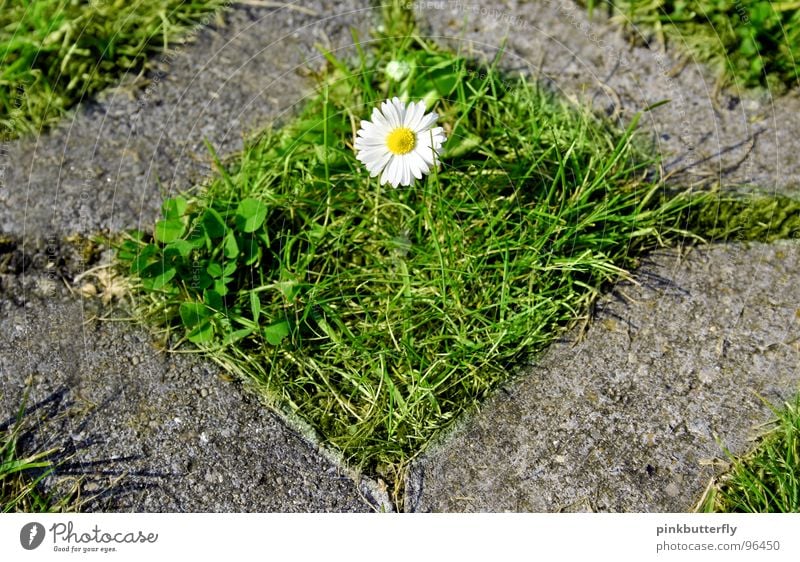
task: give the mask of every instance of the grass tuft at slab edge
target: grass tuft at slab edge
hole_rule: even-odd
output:
[[[707,512],[800,513],[800,394],[781,409],[770,406],[776,419],[768,426],[766,434],[760,437],[751,451],[738,458],[726,450],[730,468],[727,472],[710,483],[698,505],[696,511]]]
[[[792,1],[737,0],[578,0],[590,10],[604,9],[625,26],[634,26],[644,34],[654,34],[703,63],[707,63],[728,81],[742,87],[766,87],[777,93],[800,86],[800,3]]]
[[[84,98],[118,82],[124,74],[138,72],[146,66],[148,58],[173,46],[193,28],[209,18],[211,14],[226,4],[223,0],[137,0],[133,2],[122,0],[1,0],[0,5],[0,141],[26,134],[35,134],[59,120],[65,111]]]
[[[40,485],[43,480],[54,473],[63,460],[59,460],[60,449],[56,448],[46,450],[24,451],[20,443],[29,424],[29,420],[25,413],[26,396],[13,422],[6,427],[0,427],[0,513],[24,512],[31,513],[73,512],[79,510],[82,503],[79,493],[79,480],[74,481],[65,491],[46,493],[40,490]]]
[[[523,80],[509,81],[490,69],[473,69],[465,60],[414,37],[380,42],[352,69],[331,57],[334,72],[299,117],[285,128],[250,142],[236,161],[216,165],[220,174],[201,190],[168,200],[154,233],[140,233],[120,247],[118,257],[141,282],[141,312],[179,343],[188,339],[226,367],[267,390],[273,401],[297,412],[352,462],[377,473],[403,465],[435,435],[507,377],[516,362],[542,349],[584,313],[603,285],[620,278],[642,252],[670,238],[684,238],[680,226],[692,200],[683,196],[662,200],[660,186],[645,180],[650,162],[636,150],[630,132],[621,132]],[[354,158],[351,146],[354,129],[379,101],[394,95],[430,101],[449,135],[440,171],[408,188],[379,187]],[[411,73],[395,82],[382,72],[391,59]]]

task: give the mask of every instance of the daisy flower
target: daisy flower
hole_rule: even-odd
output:
[[[362,121],[355,140],[356,158],[364,164],[372,178],[381,173],[380,184],[391,183],[393,187],[411,185],[414,178],[420,179],[437,163],[439,151],[446,138],[441,127],[434,127],[439,114],[433,112],[425,114],[425,106],[422,101],[409,103],[408,107],[396,97],[382,103],[380,108],[374,108],[371,121]]]

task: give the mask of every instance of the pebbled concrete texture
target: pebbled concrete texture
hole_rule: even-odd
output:
[[[146,330],[121,322],[92,320],[93,305],[70,297],[50,300],[14,312],[0,326],[1,425],[10,423],[26,392],[30,392],[27,418],[34,421],[22,446],[41,451],[56,446],[66,463],[58,468],[53,485],[73,476],[83,476],[82,495],[89,500],[82,509],[90,511],[181,512],[361,512],[391,508],[379,487],[342,467],[237,384],[223,378],[222,372],[196,355],[158,352]]]
[[[0,153],[0,164],[5,176],[0,192],[0,231],[26,237],[50,234],[88,233],[104,229],[115,231],[152,225],[165,195],[188,188],[208,174],[211,160],[203,140],[207,140],[222,157],[241,148],[242,136],[284,119],[303,104],[305,96],[313,92],[314,83],[308,72],[321,66],[324,60],[316,44],[344,56],[352,43],[351,28],[365,36],[379,14],[366,0],[312,0],[285,7],[260,8],[238,5],[189,36],[190,40],[155,58],[155,67],[143,80],[128,75],[122,85],[84,103],[53,130],[39,136],[9,143]]]
[[[696,249],[684,256],[675,251],[660,251],[635,274],[636,283],[622,283],[598,304],[596,318],[581,338],[576,331],[554,345],[448,435],[444,436],[414,463],[407,480],[405,509],[409,511],[548,511],[681,512],[690,510],[717,469],[706,461],[724,456],[715,438],[735,453],[742,453],[758,425],[770,420],[770,412],[759,397],[779,406],[800,389],[800,287],[796,282],[800,264],[800,245],[796,240],[768,245],[722,245]]]
[[[585,10],[573,2],[558,0],[487,0],[479,3],[466,0],[421,0],[412,2],[429,37],[472,57],[488,59],[506,42],[501,67],[512,73],[539,76],[578,105],[589,106],[626,126],[637,112],[666,99],[671,102],[642,115],[640,129],[663,157],[664,170],[673,185],[686,186],[721,182],[726,189],[753,184],[764,190],[800,196],[800,160],[796,153],[796,131],[800,129],[800,92],[794,91],[782,97],[772,97],[769,92],[749,92],[731,88],[717,93],[716,76],[703,65],[682,55],[677,44],[664,51],[656,40],[648,46],[634,46],[597,11],[591,21]]]

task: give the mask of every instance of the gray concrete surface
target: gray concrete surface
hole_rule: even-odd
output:
[[[591,106],[626,125],[636,113],[657,102],[671,100],[669,104],[657,108],[642,117],[640,129],[662,155],[666,173],[671,174],[671,183],[682,186],[722,182],[725,187],[754,184],[767,191],[777,191],[796,196],[800,193],[800,162],[796,148],[796,131],[800,129],[800,91],[774,98],[767,92],[749,92],[730,89],[716,94],[716,76],[704,66],[690,59],[684,60],[676,44],[664,53],[656,41],[649,46],[630,46],[629,41],[597,13],[590,22],[585,10],[573,2],[558,0],[487,0],[480,2],[465,0],[422,0],[413,2],[430,37],[475,58],[491,58],[506,40],[505,55],[501,66],[511,72],[544,77],[552,86],[577,103]]]
[[[7,244],[0,254],[0,394],[0,426],[8,426],[28,391],[28,433],[22,445],[28,450],[45,450],[55,446],[65,463],[49,484],[57,485],[74,476],[83,476],[82,495],[90,500],[83,509],[92,511],[178,512],[363,511],[391,509],[385,494],[375,484],[343,466],[332,454],[318,448],[308,436],[262,405],[252,392],[226,377],[219,369],[196,354],[166,352],[145,328],[130,323],[123,311],[101,306],[99,298],[82,299],[66,287],[81,259],[80,253],[61,246],[58,263],[48,258],[51,251],[47,245],[29,255],[23,276],[13,270],[23,261],[20,252]],[[75,284],[77,289],[90,283],[102,293],[103,283],[88,275]]]
[[[315,0],[299,3],[299,9],[257,8],[239,5],[227,12],[223,23],[200,28],[186,44],[155,58],[156,67],[146,78],[150,81],[134,87],[135,77],[127,76],[122,87],[107,91],[66,117],[58,127],[38,137],[10,143],[6,155],[0,154],[0,164],[4,169],[4,186],[0,191],[0,231],[27,237],[78,232],[86,234],[103,229],[117,231],[153,224],[165,195],[186,189],[209,173],[210,158],[203,141],[208,140],[222,157],[241,147],[243,135],[275,122],[279,123],[303,104],[304,97],[312,92],[314,83],[307,70],[321,67],[323,59],[315,44],[343,55],[352,43],[351,28],[357,28],[364,35],[379,14],[364,0],[333,1]]]
[[[691,509],[718,468],[703,461],[724,457],[715,437],[737,454],[747,449],[749,436],[771,416],[758,395],[779,406],[800,389],[800,286],[796,283],[800,264],[800,243],[789,241],[770,245],[718,246],[696,249],[684,257],[673,251],[660,251],[636,273],[637,284],[623,283],[599,303],[597,316],[581,340],[573,331],[485,403],[483,407],[425,452],[408,473],[406,511],[546,511],[681,512]]]

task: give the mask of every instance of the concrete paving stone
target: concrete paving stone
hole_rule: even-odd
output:
[[[72,476],[83,476],[82,496],[91,500],[82,508],[87,511],[190,512],[359,512],[391,508],[382,489],[351,471],[269,410],[242,386],[224,379],[219,369],[195,354],[159,352],[147,331],[126,321],[91,320],[98,313],[93,302],[51,295],[48,299],[29,298],[25,307],[6,308],[0,331],[0,427],[11,424],[27,390],[29,394],[28,433],[22,444],[27,451],[57,448],[66,461],[50,484],[56,487]]]
[[[150,83],[133,88],[134,76],[124,78],[123,85],[84,103],[52,130],[37,137],[7,143],[0,152],[0,232],[26,237],[79,232],[85,234],[104,229],[117,231],[153,224],[165,195],[188,188],[209,174],[210,157],[203,141],[208,140],[222,157],[241,148],[243,135],[284,120],[303,105],[306,96],[313,92],[314,82],[307,70],[321,67],[324,60],[316,45],[324,46],[339,55],[348,56],[353,27],[365,38],[380,12],[366,0],[308,0],[286,8],[260,8],[239,4],[225,13],[224,23],[197,28],[190,41],[154,58],[156,67],[146,77]]]
[[[443,436],[414,463],[407,480],[405,509],[409,511],[535,511],[683,512],[692,508],[718,467],[706,461],[724,457],[716,438],[735,453],[741,453],[771,413],[759,397],[779,406],[800,389],[800,286],[796,282],[800,264],[800,242],[788,241],[767,245],[719,245],[697,248],[685,255],[673,250],[656,252],[635,274],[636,284],[624,281],[598,303],[596,317],[581,338],[576,330],[552,346],[449,434]]]
[[[800,195],[800,162],[796,148],[796,131],[800,129],[800,94],[797,90],[778,98],[767,92],[744,91],[733,88],[717,92],[717,78],[707,67],[683,55],[676,44],[663,51],[656,40],[649,46],[631,46],[630,41],[598,13],[590,21],[585,10],[573,2],[558,0],[486,0],[478,3],[465,0],[421,0],[409,3],[414,6],[428,36],[471,57],[490,60],[505,41],[506,45],[502,68],[514,75],[538,76],[568,98],[606,114],[626,126],[637,112],[665,99],[671,102],[644,114],[639,125],[663,157],[664,169],[673,185],[688,186],[720,182],[727,188],[752,185],[769,192],[779,192],[794,196]]]

